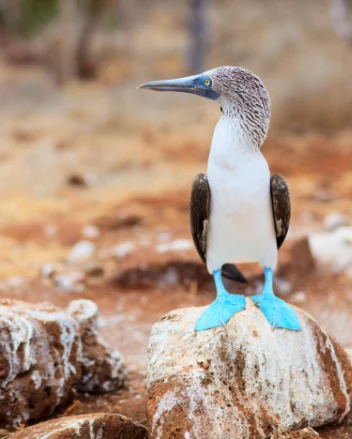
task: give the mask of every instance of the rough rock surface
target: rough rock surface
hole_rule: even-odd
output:
[[[269,438],[272,439],[319,439],[320,435],[311,428],[309,427],[304,429],[300,430],[285,432],[276,432]]]
[[[350,411],[352,376],[351,364],[347,355],[337,343],[326,334],[310,316],[297,309],[302,328],[300,332],[272,329],[259,309],[248,298],[246,311],[236,314],[225,327],[194,333],[194,324],[205,308],[191,308],[171,312],[153,326],[150,345],[150,361],[148,377],[148,419],[152,439],[176,439],[180,438],[197,439],[209,438],[216,439],[230,439],[240,437],[244,439],[268,438],[280,431],[318,426],[328,423],[342,421]]]
[[[11,436],[11,439],[147,439],[148,435],[146,428],[136,422],[117,414],[91,414],[85,415],[62,418],[40,424],[23,430]]]
[[[110,352],[97,338],[97,320],[99,311],[96,304],[88,300],[72,301],[66,312],[49,304],[33,305],[18,301],[0,301],[0,427],[13,428],[30,420],[36,421],[53,414],[58,407],[68,403],[72,396],[72,389],[76,387],[80,391],[96,393],[102,393],[116,390],[124,384],[126,370],[118,352]]]
[[[126,369],[121,359],[120,353],[116,351],[110,352],[102,342],[97,337],[97,323],[99,312],[97,305],[93,302],[88,300],[77,300],[70,303],[67,311],[79,324],[82,343],[82,357],[81,361],[82,371],[82,376],[76,387],[78,391],[93,393],[104,393],[117,390],[122,387],[126,378]]]
[[[7,427],[14,427],[29,420],[37,420],[45,416],[52,414],[57,407],[68,402],[71,395],[71,390],[81,374],[80,366],[81,344],[78,325],[76,321],[65,312],[48,304],[33,305],[22,302],[3,299],[0,303],[0,425]]]

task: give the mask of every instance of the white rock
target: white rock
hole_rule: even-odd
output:
[[[340,227],[330,232],[316,233],[310,235],[308,239],[311,250],[314,257],[318,262],[325,264],[330,264],[337,269],[345,269],[348,265],[352,264],[352,226]]]
[[[174,251],[187,251],[193,248],[193,244],[190,240],[186,239],[175,239],[177,240],[156,245],[156,250],[160,253],[164,253]]]
[[[136,247],[136,243],[132,241],[127,241],[121,243],[115,247],[114,252],[117,258],[121,259],[123,258],[133,251]]]
[[[308,426],[312,427],[343,420],[350,411],[350,397],[348,390],[352,383],[351,363],[347,355],[318,325],[311,317],[297,309],[302,330],[298,332],[279,329],[273,330],[259,309],[248,299],[246,311],[236,314],[226,326],[196,333],[193,326],[205,308],[194,308],[178,310],[170,313],[155,324],[152,330],[150,345],[150,361],[148,373],[148,418],[152,439],[182,439],[188,433],[191,438],[232,439],[236,438],[249,439],[256,437],[270,437],[275,431]]]
[[[330,212],[324,219],[324,225],[327,230],[333,230],[339,227],[347,225],[347,216],[340,212]]]
[[[93,256],[96,250],[96,245],[93,243],[89,241],[81,241],[77,243],[72,247],[69,257],[69,262],[71,263],[75,263],[87,260]]]
[[[87,225],[83,226],[81,231],[82,235],[86,238],[91,238],[89,239],[97,238],[100,234],[100,230],[97,226],[93,225]]]
[[[60,267],[59,267],[55,264],[49,263],[45,263],[41,268],[40,272],[40,276],[41,280],[45,281],[52,278],[59,270],[60,272]]]
[[[301,291],[298,291],[291,295],[290,300],[295,303],[297,304],[304,303],[307,299],[307,295],[305,292]]]
[[[83,292],[85,289],[85,274],[80,271],[71,271],[59,274],[53,276],[54,284],[55,288],[67,292]]]

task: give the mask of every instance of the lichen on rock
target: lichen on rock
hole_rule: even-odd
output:
[[[118,352],[110,352],[97,338],[97,326],[98,308],[94,302],[84,300],[72,302],[66,311],[48,304],[40,304],[34,305],[12,300],[2,300],[0,304],[0,427],[13,428],[30,421],[37,421],[54,413],[59,407],[67,404],[72,397],[75,388],[82,391],[103,393],[118,389],[124,384],[126,370]]]
[[[170,313],[153,326],[150,344],[150,362],[148,374],[148,419],[152,439],[175,439],[189,437],[195,439],[210,437],[214,439],[231,439],[237,437],[244,439],[254,439],[269,438],[278,431],[296,430],[342,421],[350,411],[352,376],[351,364],[347,355],[337,343],[327,335],[309,315],[297,309],[302,331],[296,332],[271,328],[262,313],[248,300],[247,310],[235,315],[226,326],[206,331],[194,332],[194,325],[204,308],[194,308],[178,310]]]
[[[67,403],[71,396],[73,386],[81,374],[80,358],[81,354],[81,341],[77,322],[63,311],[49,304],[33,305],[22,302],[3,299],[0,303],[0,415],[1,425],[8,427],[14,427],[31,419],[36,420],[53,413],[56,408],[63,404]]]
[[[97,306],[94,302],[87,300],[77,300],[71,302],[67,310],[68,314],[75,318],[79,324],[82,343],[82,356],[81,360],[82,372],[81,378],[76,385],[77,390],[81,392],[96,393],[104,393],[114,391],[122,387],[126,378],[126,369],[118,351],[111,352],[98,337],[98,322],[99,310]]]

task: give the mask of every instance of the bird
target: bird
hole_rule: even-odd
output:
[[[300,324],[294,309],[283,300],[276,296],[273,289],[273,273],[277,266],[278,252],[286,237],[289,227],[291,212],[290,196],[287,183],[281,175],[271,175],[268,164],[261,150],[268,133],[271,113],[270,96],[262,80],[252,72],[242,67],[222,66],[203,73],[182,78],[148,82],[138,87],[151,90],[190,93],[216,102],[220,105],[221,115],[213,134],[208,161],[206,175],[201,173],[196,176],[192,185],[190,201],[190,216],[191,232],[196,249],[214,279],[216,290],[216,299],[201,315],[195,325],[195,331],[201,331],[225,325],[233,315],[246,309],[246,298],[242,295],[230,294],[223,285],[222,275],[243,282],[247,282],[235,264],[258,262],[264,269],[264,285],[261,294],[250,297],[260,309],[272,327],[295,331],[300,331]]]

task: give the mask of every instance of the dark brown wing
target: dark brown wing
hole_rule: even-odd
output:
[[[198,174],[195,178],[193,182],[190,201],[190,223],[192,236],[194,243],[199,255],[205,264],[206,262],[206,237],[207,233],[210,208],[210,190],[207,178],[204,174]]]
[[[198,174],[195,178],[192,186],[190,204],[190,223],[192,236],[194,243],[199,255],[205,264],[206,262],[206,256],[207,236],[210,206],[210,197],[211,199],[210,189],[207,178],[204,174]],[[223,276],[238,282],[247,283],[249,282],[245,278],[240,272],[236,266],[232,264],[224,264],[222,271]]]
[[[278,175],[273,175],[270,180],[271,192],[272,206],[277,243],[278,250],[283,243],[288,232],[290,220],[291,212],[290,196],[289,191],[287,184],[285,180],[282,176]]]

